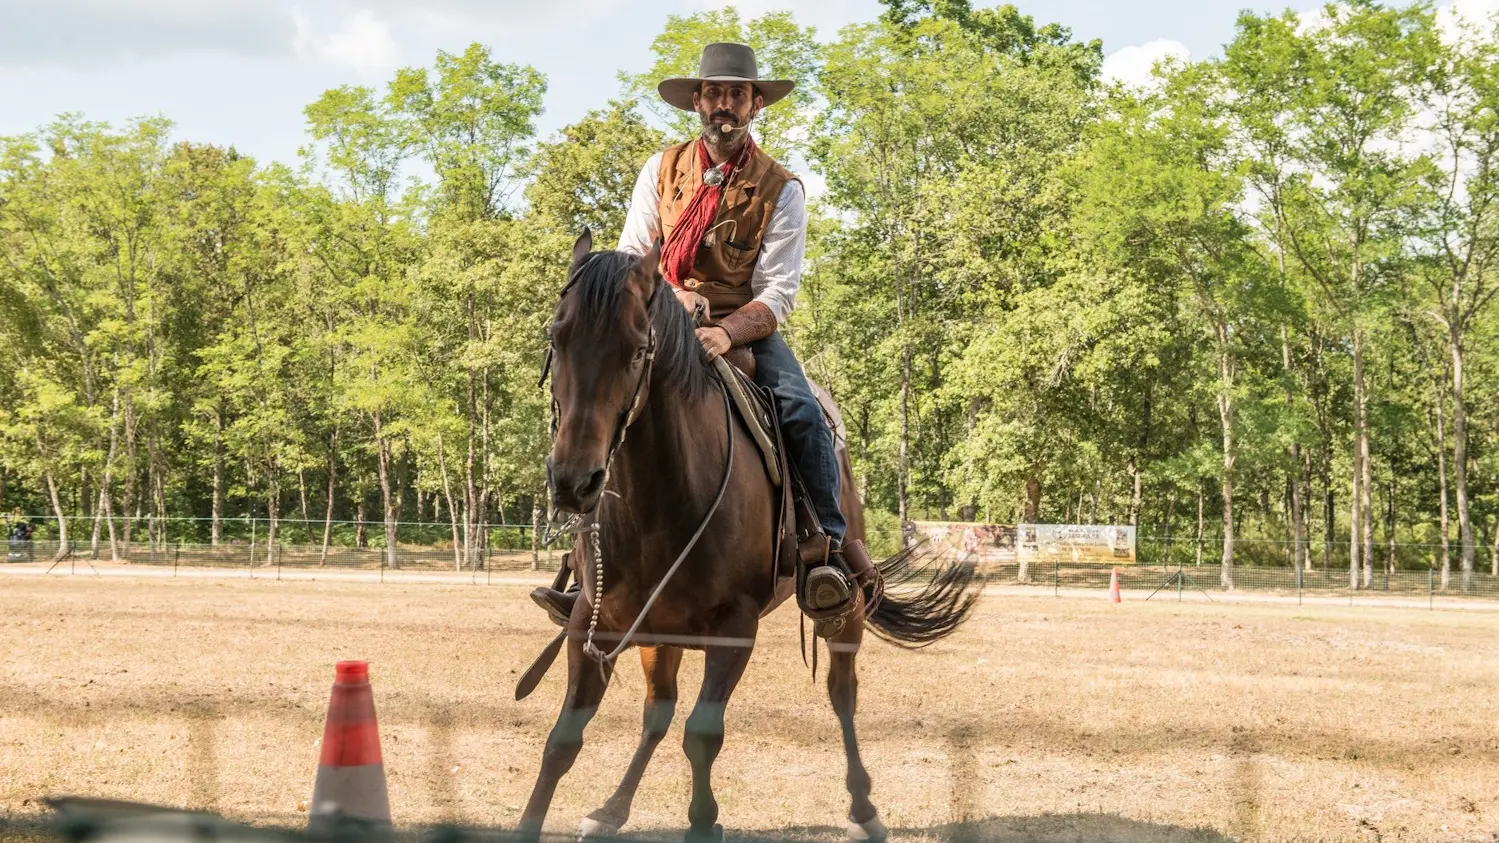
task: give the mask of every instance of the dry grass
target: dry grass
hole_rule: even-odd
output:
[[[1091,600],[987,597],[973,623],[951,640],[919,654],[871,644],[862,655],[861,733],[881,813],[907,839],[1023,841],[1499,840],[1499,732],[1493,693],[1499,685],[1499,617],[1399,610],[1140,603],[1110,604]],[[515,822],[563,689],[560,669],[525,703],[511,701],[512,682],[553,632],[519,587],[78,578],[9,578],[0,602],[0,813],[29,814],[41,795],[77,792],[212,809],[241,819],[295,824],[310,789],[334,660],[371,659],[393,806],[399,823],[456,821],[503,828]],[[728,829],[831,840],[846,809],[840,741],[820,682],[813,686],[797,654],[795,616],[784,609],[768,623],[748,674],[729,710],[729,736],[714,778]],[[584,755],[559,794],[548,826],[564,832],[607,797],[634,747],[642,685],[638,670],[626,667],[591,727]],[[638,797],[631,828],[673,833],[684,826],[689,770],[678,746],[685,704]],[[690,699],[702,662],[690,656],[682,690]]]

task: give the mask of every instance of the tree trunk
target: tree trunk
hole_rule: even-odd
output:
[[[1496,522],[1494,532],[1491,550],[1491,576],[1495,577],[1499,577],[1499,522]]]
[[[1230,351],[1227,325],[1218,321],[1214,326],[1218,349],[1218,365],[1220,381],[1217,399],[1222,429],[1223,452],[1222,485],[1223,513],[1223,547],[1220,580],[1225,590],[1234,590],[1234,531],[1233,508],[1234,485],[1233,480],[1236,457],[1234,431],[1235,408],[1232,390],[1234,379],[1234,367]]]
[[[396,563],[396,550],[397,532],[392,489],[391,466],[391,449],[389,441],[383,435],[380,415],[377,411],[372,416],[374,424],[374,432],[377,443],[377,461],[379,482],[381,490],[384,525],[386,565],[393,568]]]
[[[308,504],[305,477],[305,470],[298,466],[298,483],[299,501],[303,524],[308,544],[312,544],[316,540],[311,525]]]
[[[1033,524],[1038,522],[1042,488],[1037,472],[1033,470],[1026,479],[1026,497],[1023,511],[1024,515],[1023,519],[1024,523]],[[1017,553],[1017,582],[1026,583],[1030,581],[1029,556]]]
[[[331,541],[331,532],[336,496],[336,464],[338,433],[336,426],[329,441],[327,474],[328,478],[326,494],[324,527],[319,562],[320,567],[325,564]]]
[[[1303,449],[1303,474],[1300,483],[1303,495],[1302,517],[1300,521],[1304,547],[1304,566],[1306,571],[1310,572],[1313,568],[1310,537],[1311,533],[1311,520],[1310,516],[1312,496],[1312,462],[1310,449]]]
[[[148,456],[148,498],[151,502],[151,511],[148,523],[148,531],[151,550],[164,549],[166,530],[164,495],[164,471],[161,464],[159,443],[154,427],[147,438]]]
[[[540,533],[542,525],[542,511],[537,498],[533,498],[531,529],[531,550],[532,560],[531,569],[535,571],[540,569]]]
[[[1350,549],[1350,589],[1357,590],[1359,586],[1361,539],[1364,511],[1364,487],[1362,422],[1363,372],[1363,331],[1355,329],[1353,336],[1353,349],[1355,438],[1351,479],[1349,543]]]
[[[1328,456],[1326,443],[1324,443],[1324,461],[1322,467],[1322,478],[1324,505],[1324,542],[1323,569],[1324,575],[1329,575],[1331,560],[1331,551],[1336,542],[1336,529],[1335,525],[1336,509],[1335,495],[1332,483],[1330,466],[1327,461]]]
[[[478,511],[480,504],[479,486],[477,473],[478,463],[479,420],[477,373],[471,368],[468,373],[467,412],[467,450],[465,472],[465,495],[463,511],[464,540],[462,544],[463,556],[459,566],[460,571],[464,563],[473,563],[477,542]],[[475,296],[471,291],[468,295],[467,305],[469,321],[468,337],[470,344],[478,341],[478,335]]]
[[[1397,549],[1396,530],[1397,524],[1396,505],[1396,484],[1393,477],[1387,487],[1387,503],[1386,524],[1387,558],[1386,571],[1387,575],[1393,575],[1397,569]]]
[[[365,491],[361,488],[356,507],[356,546],[361,549],[368,549],[368,533],[367,528]]]
[[[1197,523],[1195,543],[1195,564],[1200,567],[1202,563],[1205,521],[1204,517],[1205,503],[1205,482],[1199,477],[1199,491],[1197,504]]]
[[[92,530],[90,542],[90,557],[97,560],[99,553],[99,543],[102,527],[104,490],[101,485],[100,493],[96,502],[92,519]]]
[[[1358,372],[1358,410],[1358,456],[1364,477],[1360,485],[1360,495],[1364,497],[1360,505],[1364,519],[1364,588],[1372,588],[1375,583],[1375,504],[1375,463],[1369,450],[1369,387],[1364,379],[1364,367],[1355,365]],[[1360,344],[1360,353],[1363,353],[1363,344]]]
[[[910,415],[909,410],[911,383],[912,351],[908,344],[902,351],[902,370],[900,390],[901,411],[898,472],[898,519],[904,535],[905,525],[909,519],[909,482],[910,462],[909,457]]]
[[[279,483],[276,477],[276,469],[272,467],[268,484],[267,494],[268,522],[266,553],[266,566],[275,565],[276,542],[279,512],[280,494]]]
[[[1439,493],[1439,515],[1441,550],[1440,570],[1441,580],[1441,588],[1445,591],[1450,585],[1451,570],[1449,497],[1447,479],[1445,423],[1444,418],[1444,397],[1439,380],[1433,375],[1434,411],[1436,421]]]
[[[455,566],[455,571],[461,571],[463,563],[462,546],[460,541],[457,511],[453,505],[451,484],[446,466],[443,436],[439,433],[437,437],[437,443],[440,467],[443,480],[443,485],[448,504],[452,535]]]
[[[69,551],[68,521],[63,508],[60,495],[53,474],[49,471],[45,473],[45,481],[58,526],[59,545],[51,561],[56,562],[66,557]]]
[[[160,542],[160,551],[165,552],[169,542],[169,531],[170,521],[168,520],[166,494],[167,469],[164,462],[158,468],[156,475],[156,483],[155,487],[158,528],[158,538]],[[161,455],[162,451],[158,446],[157,452]]]
[[[391,469],[394,486],[393,506],[394,522],[398,524],[404,519],[406,495],[408,490],[407,477],[408,473],[405,469],[407,461],[395,459],[392,448]]]
[[[1161,555],[1163,568],[1168,564],[1171,553],[1171,548],[1174,518],[1174,512],[1177,499],[1177,487],[1173,484],[1167,490],[1167,503],[1164,515],[1164,547]],[[1137,531],[1136,540],[1138,544],[1140,538]]]
[[[1299,443],[1292,443],[1291,456],[1297,469],[1289,477],[1291,496],[1291,521],[1292,559],[1293,567],[1301,568],[1309,555],[1306,546],[1303,517],[1304,507],[1300,477],[1301,457]]]
[[[1144,395],[1140,437],[1137,452],[1130,456],[1128,469],[1132,479],[1132,492],[1128,516],[1128,524],[1138,527],[1142,500],[1142,480],[1141,461],[1145,459],[1148,450],[1152,423],[1153,399],[1153,384],[1148,384]]]
[[[123,399],[125,447],[125,468],[123,481],[122,512],[124,518],[122,539],[126,555],[130,552],[132,540],[133,522],[138,513],[135,509],[136,499],[137,468],[135,458],[136,435],[132,401],[127,393]]]
[[[1142,503],[1142,475],[1135,457],[1131,456],[1128,462],[1128,471],[1132,479],[1132,491],[1128,514],[1128,524],[1138,527],[1140,510]]]
[[[1453,431],[1454,445],[1453,477],[1459,529],[1462,587],[1465,592],[1471,589],[1474,566],[1475,551],[1468,492],[1467,461],[1468,436],[1464,386],[1464,355],[1458,326],[1454,324],[1450,326],[1449,340],[1452,362]]]
[[[471,420],[468,442],[468,450],[466,466],[465,489],[465,499],[462,513],[464,532],[462,545],[454,543],[456,548],[461,546],[463,554],[459,564],[459,570],[471,559],[477,540],[477,530],[479,499],[476,471],[477,461],[477,432],[474,428],[474,419]],[[470,389],[472,402],[473,387],[471,383]]]
[[[1293,441],[1289,447],[1291,464],[1294,468],[1288,477],[1290,495],[1292,556],[1293,567],[1300,568],[1303,564],[1303,556],[1306,552],[1303,516],[1303,503],[1299,478],[1302,462],[1300,441]],[[1288,329],[1283,325],[1281,329],[1282,351],[1282,358],[1286,387],[1286,403],[1288,415],[1295,411],[1295,395],[1292,385],[1293,374]],[[1284,254],[1279,258],[1284,262]]]
[[[118,451],[119,435],[118,419],[119,413],[119,393],[116,387],[112,403],[109,444],[100,491],[99,512],[96,516],[94,534],[91,541],[93,556],[97,558],[98,531],[99,515],[107,521],[110,545],[111,562],[120,563],[119,547],[112,512],[111,489],[113,481],[113,467]]]
[[[481,476],[477,529],[479,542],[477,547],[471,548],[472,557],[471,568],[476,571],[480,566],[481,551],[487,553],[490,547],[490,537],[487,527],[489,523],[488,515],[492,492],[491,485],[493,474],[490,468],[491,449],[490,444],[490,420],[491,402],[489,372],[486,367],[481,382]]]
[[[211,543],[212,547],[218,547],[222,540],[222,525],[225,497],[225,457],[223,440],[224,430],[223,415],[221,411],[214,411],[215,431],[212,482]]]

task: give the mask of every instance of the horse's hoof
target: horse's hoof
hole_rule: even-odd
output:
[[[595,819],[590,816],[582,820],[577,831],[576,840],[581,841],[617,837],[621,826]]]
[[[716,823],[712,828],[710,832],[704,833],[699,833],[693,830],[689,830],[685,837],[686,843],[723,843],[724,839],[724,831],[722,825]]]
[[[862,823],[851,820],[847,826],[847,839],[853,843],[884,843],[888,837],[888,831],[877,815]]]

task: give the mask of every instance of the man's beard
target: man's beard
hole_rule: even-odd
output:
[[[724,110],[710,113],[698,112],[703,126],[702,137],[705,143],[714,151],[725,155],[738,151],[748,137],[748,127],[754,118],[746,118],[743,123],[743,130],[737,130],[741,128],[740,118],[731,112]],[[724,133],[719,131],[719,127],[724,124],[731,126],[731,131]]]

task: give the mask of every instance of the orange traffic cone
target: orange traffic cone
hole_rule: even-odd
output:
[[[1119,581],[1119,573],[1117,567],[1112,570],[1108,593],[1110,602],[1115,603],[1122,603],[1121,599]]]
[[[325,834],[350,824],[373,831],[390,828],[391,816],[367,661],[344,661],[337,664],[310,810],[309,831]]]

